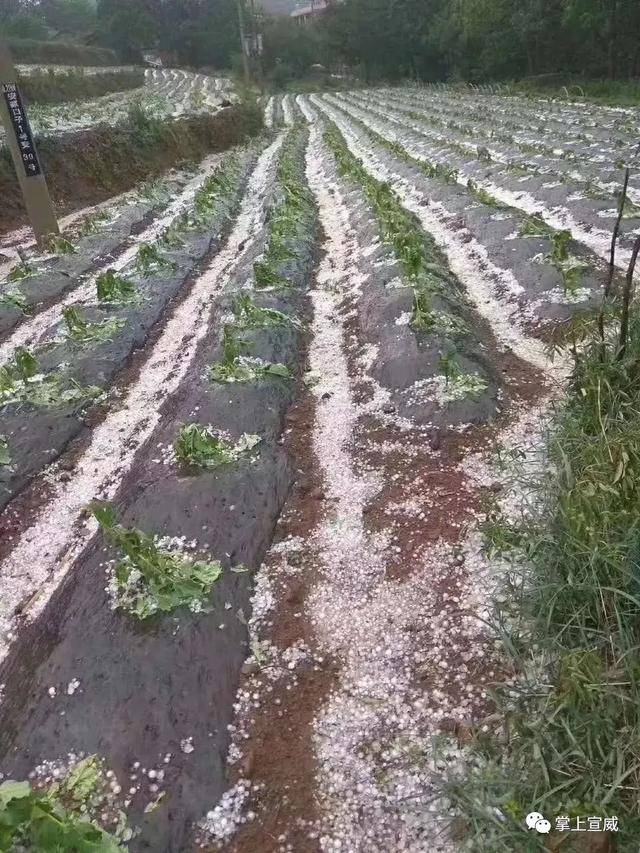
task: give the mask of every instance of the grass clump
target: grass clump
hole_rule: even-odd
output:
[[[186,466],[205,469],[213,469],[236,462],[241,456],[254,448],[262,439],[256,435],[244,434],[237,442],[233,443],[209,426],[193,423],[185,425],[181,428],[175,443],[174,447],[177,458]]]
[[[640,816],[637,805],[640,782],[640,618],[640,367],[640,318],[636,308],[630,315],[628,334],[621,345],[614,334],[620,317],[608,315],[609,327],[603,341],[596,330],[574,355],[575,367],[565,399],[556,409],[546,440],[544,464],[520,473],[521,488],[531,495],[529,512],[521,519],[499,517],[490,525],[487,548],[510,562],[511,570],[496,606],[493,629],[518,680],[496,688],[495,698],[503,724],[501,732],[478,743],[475,763],[466,781],[453,783],[449,791],[467,822],[471,845],[480,853],[510,853],[514,850],[545,850],[544,838],[539,842],[525,829],[524,818],[532,809],[551,816],[618,816],[618,850],[635,851],[640,833]]]
[[[126,828],[126,821],[122,814],[116,837],[104,831],[92,818],[105,801],[102,767],[96,756],[92,756],[77,763],[62,780],[53,784],[46,790],[36,789],[30,782],[8,780],[0,784],[0,849],[10,851],[29,850],[53,853],[57,851],[82,851],[86,853],[116,853],[128,849],[121,843],[132,836],[131,830]]]
[[[122,319],[110,319],[97,323],[91,323],[84,319],[78,308],[68,306],[63,309],[63,316],[66,327],[68,340],[77,345],[84,346],[96,343],[101,343],[112,339],[124,326],[126,321]]]
[[[98,300],[102,303],[113,305],[129,304],[138,300],[138,295],[134,283],[128,279],[115,273],[112,269],[105,272],[99,275],[96,280],[96,287]]]
[[[159,612],[170,612],[181,606],[186,606],[195,613],[208,610],[207,603],[213,587],[222,574],[222,565],[217,561],[196,560],[171,547],[171,542],[143,532],[135,528],[127,528],[117,522],[115,510],[110,504],[97,503],[92,506],[92,512],[104,533],[123,553],[115,567],[109,584],[115,607],[143,620]]]
[[[70,386],[66,388],[59,374],[41,374],[37,358],[27,348],[17,347],[13,361],[0,367],[0,406],[12,404],[28,404],[45,407],[56,407],[73,403],[87,403],[99,397],[102,392],[95,386],[84,387],[73,381]]]

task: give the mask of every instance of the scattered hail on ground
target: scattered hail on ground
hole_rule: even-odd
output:
[[[636,142],[638,112],[410,87],[307,96],[273,96],[264,102],[266,133],[256,141],[66,218],[63,237],[41,254],[22,231],[3,235],[0,276],[0,770],[4,779],[30,779],[34,792],[92,771],[90,818],[131,851],[452,851],[466,849],[441,781],[465,776],[470,727],[491,730],[491,685],[513,678],[485,622],[507,567],[485,555],[480,528],[491,510],[517,518],[528,503],[505,459],[544,468],[544,435],[553,403],[563,392],[568,364],[547,346],[562,323],[599,305],[623,164]],[[72,131],[120,119],[139,100],[164,115],[213,109],[232,94],[229,81],[176,70],[148,70],[144,90],[34,111],[39,133]],[[640,182],[631,179],[617,262],[626,266],[639,225]]]

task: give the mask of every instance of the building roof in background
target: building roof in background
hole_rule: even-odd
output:
[[[300,17],[308,17],[321,14],[328,8],[329,4],[326,0],[313,0],[310,4],[294,9],[291,13],[291,17],[297,18]]]

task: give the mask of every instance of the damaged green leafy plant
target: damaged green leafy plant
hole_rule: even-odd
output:
[[[0,435],[0,466],[9,467],[11,464],[11,456],[8,441],[4,435]]]
[[[76,345],[83,346],[95,343],[101,343],[111,339],[123,328],[126,322],[124,319],[109,319],[96,323],[91,323],[84,319],[78,308],[72,306],[68,306],[63,309],[63,316],[67,331],[67,338]]]
[[[52,253],[59,256],[77,253],[77,248],[66,238],[61,235],[53,235],[47,240],[46,245],[47,250]]]
[[[235,443],[225,438],[211,427],[193,423],[182,426],[176,439],[174,447],[177,458],[186,466],[197,468],[212,469],[238,461],[242,456],[255,447],[261,440],[260,436],[247,434],[243,434]]]
[[[501,202],[483,188],[479,186],[472,178],[467,181],[467,189],[478,201],[497,210],[504,211],[509,209],[508,205]]]
[[[526,218],[519,230],[520,236],[532,236],[543,237],[551,241],[551,251],[546,257],[556,268],[562,276],[564,293],[574,294],[579,287],[583,275],[589,268],[587,264],[570,254],[569,248],[572,240],[571,232],[567,230],[557,230],[548,225],[540,216],[534,215]]]
[[[24,313],[28,313],[28,304],[22,293],[15,289],[7,292],[0,296],[0,305],[4,305],[8,307],[14,308]]]
[[[96,399],[103,393],[96,386],[81,386],[72,380],[69,387],[65,387],[59,373],[43,374],[39,372],[39,365],[35,356],[26,348],[18,347],[15,352],[13,361],[0,367],[0,405],[17,404],[27,404],[46,407],[54,407],[72,403],[87,403]]]
[[[100,769],[95,756],[77,763],[66,778],[43,791],[34,789],[29,782],[8,780],[0,784],[0,849],[8,851],[31,850],[41,853],[55,853],[59,851],[76,851],[84,853],[124,853],[126,849],[117,838],[109,834],[92,821],[87,813],[91,800],[91,796],[97,785]]]
[[[438,311],[433,308],[432,292],[417,286],[414,290],[414,299],[411,326],[418,331],[435,333],[452,338],[464,337],[469,334],[469,329],[465,322],[455,314]]]
[[[441,355],[439,361],[439,368],[444,379],[444,385],[443,402],[450,402],[462,399],[468,396],[478,396],[487,389],[487,381],[477,373],[463,373],[460,368],[455,351]]]
[[[226,384],[255,381],[263,378],[274,377],[285,379],[292,379],[293,375],[285,364],[268,362],[256,357],[246,356],[247,343],[237,336],[232,326],[226,324],[223,331],[223,357],[221,361],[212,365],[207,372],[207,376],[210,381]]]
[[[205,182],[194,198],[193,209],[189,212],[185,212],[179,217],[174,226],[177,232],[202,229],[209,225],[213,217],[224,208],[237,193],[242,173],[241,160],[236,154],[226,156],[217,170]]]
[[[164,257],[157,246],[145,243],[140,246],[137,254],[135,266],[137,271],[145,276],[163,270],[175,270],[177,267],[176,263]]]
[[[272,326],[292,326],[296,328],[301,328],[302,324],[296,317],[292,317],[277,310],[259,307],[254,303],[249,295],[239,294],[233,298],[232,308],[235,319],[235,323],[238,328],[262,328]]]
[[[185,245],[185,241],[181,235],[178,223],[174,223],[165,229],[162,234],[159,241],[164,248],[171,249],[177,249],[181,248]]]
[[[96,283],[97,297],[100,302],[112,305],[130,304],[139,300],[139,296],[133,282],[126,278],[117,274],[112,270],[109,270],[97,276]]]
[[[78,236],[83,237],[94,235],[100,231],[101,227],[107,223],[111,218],[109,213],[102,211],[104,212],[98,212],[87,217],[84,221],[78,233]]]
[[[363,123],[361,120],[351,117],[352,120],[358,123],[369,137],[395,155],[399,157],[409,164],[417,167],[429,178],[435,179],[449,184],[457,182],[459,174],[458,170],[445,164],[427,160],[419,160],[415,158],[398,142],[389,140]]]
[[[37,271],[30,263],[25,260],[23,260],[11,270],[7,278],[8,282],[19,282],[35,274]]]
[[[159,612],[170,612],[181,606],[187,606],[195,613],[209,610],[208,602],[213,586],[222,574],[222,565],[217,561],[206,561],[193,559],[180,551],[173,550],[159,537],[147,534],[135,528],[127,528],[117,522],[116,510],[109,503],[93,503],[91,510],[106,537],[118,547],[123,555],[115,567],[110,587],[115,606],[141,619],[147,618]]]

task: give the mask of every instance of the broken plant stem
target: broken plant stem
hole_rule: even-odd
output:
[[[607,279],[605,285],[601,306],[598,318],[598,326],[601,343],[601,360],[604,360],[605,352],[605,323],[604,319],[607,304],[609,299],[615,273],[615,264],[616,246],[619,234],[620,227],[623,216],[630,176],[630,170],[628,166],[625,170],[625,174],[622,191],[619,201],[617,218],[614,227],[612,235],[608,273]]]
[[[617,354],[617,360],[621,361],[625,354],[627,345],[630,306],[633,293],[633,281],[637,259],[640,252],[640,235],[635,240],[629,265],[627,272],[626,277],[623,295],[623,302],[621,320]]]

